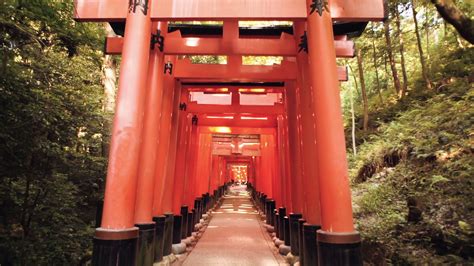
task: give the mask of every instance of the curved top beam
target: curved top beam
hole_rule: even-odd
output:
[[[204,20],[305,20],[307,17],[306,0],[218,0],[159,0],[156,5],[152,5],[151,10],[151,19],[157,21],[181,21]],[[385,0],[332,0],[330,6],[332,17],[334,21],[380,21],[386,18]],[[74,18],[79,21],[96,21],[103,22],[124,21],[127,13],[129,0],[75,0],[75,7]]]

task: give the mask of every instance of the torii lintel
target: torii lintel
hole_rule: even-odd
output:
[[[223,20],[305,20],[307,17],[306,0],[260,0],[251,2],[247,0],[219,1],[211,0],[161,0],[157,4],[153,4],[150,9],[152,20],[157,21]],[[384,0],[359,0],[355,1],[341,0],[332,0],[330,6],[330,12],[334,21],[380,21],[386,18],[386,9]],[[75,7],[74,18],[79,21],[100,21],[104,22],[117,21],[124,21],[127,14],[129,0],[75,0]]]

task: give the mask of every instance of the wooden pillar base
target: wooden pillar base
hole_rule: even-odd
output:
[[[183,204],[180,211],[182,219],[181,232],[181,239],[185,239],[187,236],[188,218],[189,209],[188,206],[184,205]]]
[[[291,251],[292,255],[297,256],[299,256],[299,240],[298,225],[298,221],[302,218],[302,214],[299,214],[291,213],[289,217],[290,237],[290,243]]]
[[[332,265],[336,266],[343,265],[362,265],[361,242],[361,238],[359,232],[347,233],[331,233],[320,230],[317,233],[318,248],[319,258],[320,265]]]
[[[187,231],[187,237],[191,237],[194,229],[194,220],[195,210],[193,209],[192,211],[188,213]]]
[[[164,239],[163,256],[167,256],[171,254],[172,252],[173,229],[173,225],[174,217],[172,213],[165,213],[165,220],[164,235]]]
[[[304,233],[303,226],[306,222],[306,220],[304,219],[299,219],[298,222],[298,229],[299,241],[298,246],[299,244],[299,249],[298,254],[299,252],[299,257],[300,265],[304,265],[304,244],[303,246],[304,238]]]
[[[274,226],[273,216],[276,202],[272,199],[267,199],[266,204],[266,223],[269,225]]]
[[[315,265],[319,265],[318,262],[317,237],[317,231],[322,227],[318,225],[313,225],[306,223],[303,226],[303,247],[304,259],[303,257],[304,264],[302,265],[311,265],[311,266]]]
[[[182,216],[180,215],[175,215],[173,218],[173,231],[172,244],[180,244],[181,242],[182,221]]]
[[[195,212],[194,217],[194,225],[199,223],[201,218],[201,210],[202,198],[198,197],[197,197],[194,202],[194,208]]]
[[[155,225],[154,221],[153,223],[139,224],[134,225],[139,228],[138,247],[137,260],[137,265],[152,265],[154,261],[155,251]]]
[[[286,246],[290,246],[291,245],[290,226],[290,221],[288,216],[285,216],[283,220],[284,230],[284,243]]]
[[[109,230],[101,228],[96,229],[93,241],[93,250],[92,265],[102,266],[103,265],[107,266],[118,265],[120,263],[124,265],[134,265],[136,261],[138,246],[138,240],[139,232],[137,227],[133,227],[125,230]]]
[[[279,216],[278,211],[279,210],[275,209],[273,211],[274,231],[277,238],[279,238]]]
[[[285,231],[284,222],[284,218],[286,215],[286,208],[284,207],[280,207],[279,210],[279,239],[283,241],[285,240]]]
[[[154,262],[161,262],[163,259],[164,236],[164,232],[165,222],[166,217],[162,215],[160,216],[154,217],[153,220],[155,223],[155,249]]]

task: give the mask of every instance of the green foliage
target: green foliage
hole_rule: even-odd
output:
[[[377,134],[370,135],[366,142],[359,147],[359,154],[351,159],[351,174],[354,184],[356,215],[359,228],[367,242],[376,244],[384,251],[384,257],[395,263],[402,263],[416,264],[432,260],[441,263],[457,261],[471,258],[470,250],[474,247],[471,228],[474,218],[472,198],[474,194],[472,179],[474,175],[474,161],[472,140],[474,110],[472,109],[474,98],[474,90],[463,79],[447,85],[438,92],[423,93],[425,101],[411,100],[401,104],[407,104],[394,120],[388,123],[382,123],[377,130]],[[408,209],[407,204],[410,198],[416,198],[422,213],[422,221],[418,223],[407,222]],[[409,244],[406,246],[400,246],[401,241]]]
[[[408,79],[408,95],[399,100],[393,87],[393,78],[387,63],[387,49],[381,25],[373,24],[357,42],[357,47],[363,51],[365,76],[369,98],[369,131],[361,131],[362,125],[363,109],[360,89],[355,89],[358,82],[356,60],[347,61],[353,77],[343,87],[342,96],[345,118],[347,146],[351,147],[351,136],[350,95],[353,95],[355,104],[357,157],[349,151],[350,173],[353,186],[354,210],[358,228],[363,236],[364,260],[369,264],[379,265],[383,261],[393,264],[408,265],[457,263],[462,264],[473,260],[474,241],[472,229],[474,224],[473,202],[474,188],[472,179],[474,175],[473,136],[474,128],[473,111],[474,91],[472,85],[473,48],[460,40],[453,28],[445,25],[431,5],[416,1],[423,48],[433,90],[427,90],[422,78],[410,4],[405,1],[391,1],[390,5],[391,19],[396,9],[401,13],[401,31],[404,41],[406,67]],[[400,35],[392,20],[390,33],[397,70],[401,80]],[[421,221],[407,219],[412,215],[419,212]],[[378,70],[378,83],[374,70]]]
[[[3,108],[0,112],[0,178],[0,265],[61,265],[78,264],[87,254],[91,248],[90,238],[94,225],[95,205],[100,196],[100,191],[105,173],[106,161],[102,156],[103,135],[107,133],[103,126],[105,119],[102,113],[101,56],[99,43],[102,36],[101,29],[96,25],[76,24],[71,18],[72,2],[39,1],[4,1],[0,10],[0,57],[2,61],[0,72],[0,104]]]

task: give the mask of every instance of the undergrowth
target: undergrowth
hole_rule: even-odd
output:
[[[474,155],[474,88],[467,81],[459,79],[438,90],[415,92],[411,97],[391,108],[398,111],[389,118],[384,114],[375,132],[369,135],[359,147],[358,155],[350,157],[350,173],[353,186],[355,219],[364,240],[363,246],[366,264],[379,264],[383,261],[395,264],[448,263],[474,262],[474,200]]]

